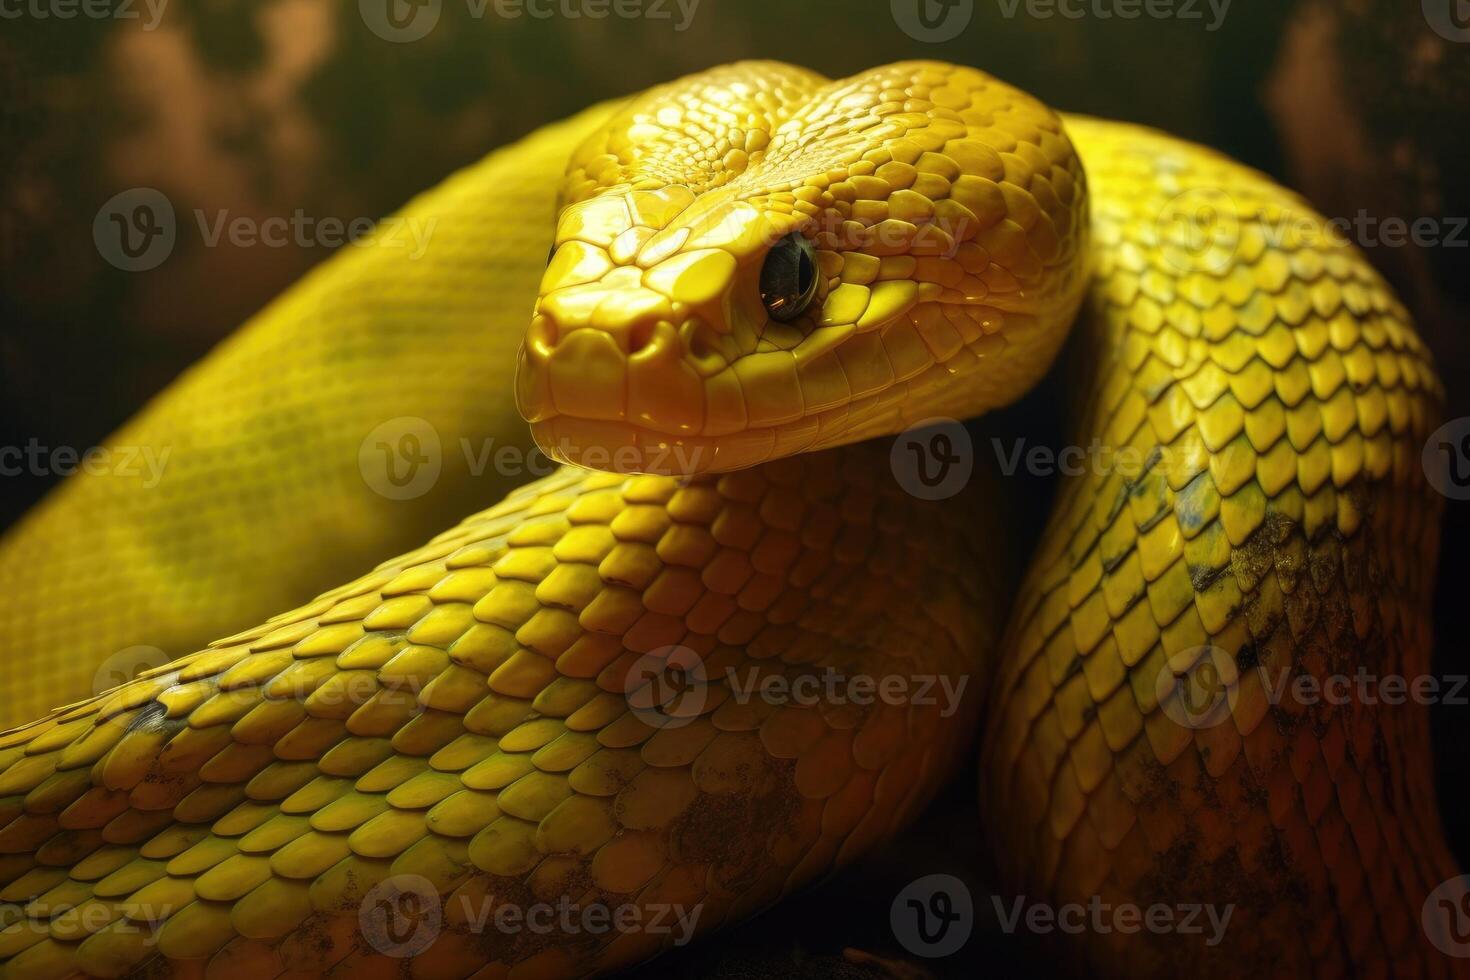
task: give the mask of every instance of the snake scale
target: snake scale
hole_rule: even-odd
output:
[[[699,934],[740,919],[882,844],[921,809],[980,735],[981,833],[1016,893],[1051,902],[1229,903],[1236,911],[1222,944],[1183,934],[1089,932],[1068,948],[1101,975],[1464,976],[1420,929],[1420,906],[1455,870],[1439,825],[1423,708],[1269,697],[1267,669],[1320,677],[1363,669],[1412,677],[1425,672],[1438,511],[1417,458],[1439,412],[1440,384],[1402,306],[1353,246],[1323,234],[1309,207],[1262,176],[1205,149],[1130,125],[1064,116],[977,70],[930,62],[892,64],[840,81],[765,61],[711,69],[535,133],[409,205],[406,214],[443,216],[435,246],[415,265],[379,245],[332,259],[161,396],[114,441],[176,446],[173,470],[154,493],[115,476],[74,479],[6,539],[0,557],[6,701],[25,709],[83,697],[97,662],[123,645],[150,643],[178,653],[415,534],[488,484],[446,464],[441,493],[389,502],[362,487],[358,442],[385,417],[414,414],[451,433],[513,434],[512,396],[551,456],[623,473],[567,466],[310,603],[0,736],[0,976],[533,978],[598,974],[646,960],[673,940],[646,925],[655,909],[696,909]],[[1063,480],[1046,532],[1022,575],[986,465],[955,499],[924,501],[898,485],[885,438],[929,416],[966,418],[1015,400],[1046,373],[1074,319],[1069,390],[1079,443],[1134,450],[1138,466],[1090,467]],[[781,699],[750,689],[835,672],[851,677],[949,680],[961,698]],[[627,929],[496,928],[482,914],[559,905],[626,912]],[[1208,725],[1179,710],[1200,661],[1220,657],[1229,697]],[[1221,219],[1205,243],[1171,218],[1204,201]],[[372,910],[412,893],[414,915],[375,933]],[[515,379],[510,337],[525,334]],[[655,684],[676,660],[681,684]]]

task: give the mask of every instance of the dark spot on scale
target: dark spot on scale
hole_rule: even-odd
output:
[[[1216,568],[1205,565],[1192,565],[1187,566],[1192,587],[1196,593],[1203,593],[1209,589],[1224,571],[1224,566]]]
[[[1148,518],[1139,524],[1138,529],[1141,534],[1149,531],[1164,519],[1169,516],[1170,512],[1166,507],[1160,507],[1153,516]]]
[[[1243,671],[1252,669],[1260,663],[1259,653],[1253,643],[1245,643],[1236,654],[1235,659],[1238,670]]]
[[[1182,531],[1189,537],[1201,529],[1205,522],[1203,506],[1205,494],[1214,489],[1207,470],[1200,473],[1177,494],[1175,500],[1175,513]]]

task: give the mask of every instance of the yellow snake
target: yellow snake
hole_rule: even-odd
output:
[[[97,661],[121,645],[192,643],[430,522],[445,498],[374,500],[360,470],[363,436],[396,414],[422,416],[444,434],[507,433],[511,390],[548,453],[592,466],[679,474],[628,475],[567,467],[306,605],[0,737],[0,976],[375,976],[529,978],[603,973],[652,957],[679,938],[654,916],[697,909],[698,934],[734,922],[882,843],[920,810],[981,731],[981,832],[1015,894],[1050,903],[1231,904],[1224,942],[1176,933],[1090,931],[1066,950],[1103,975],[1464,975],[1421,928],[1421,906],[1455,871],[1439,826],[1423,709],[1358,701],[1310,704],[1266,695],[1275,676],[1425,672],[1438,509],[1417,460],[1439,409],[1439,383],[1405,312],[1367,262],[1295,197],[1218,154],[1134,126],[1059,116],[1031,97],[972,69],[925,62],[891,65],[836,82],[774,62],[715,68],[534,134],[408,207],[450,221],[421,267],[378,247],[333,260],[166,393],[114,441],[177,445],[175,489],[150,495],[113,477],[74,480],[6,540],[0,560],[9,700],[84,698]],[[1076,442],[1132,450],[1138,466],[1095,466],[1067,479],[1013,605],[1006,528],[986,463],[958,498],[920,501],[894,475],[888,436],[928,416],[970,417],[1013,400],[1040,381],[1075,318]],[[889,697],[790,699],[750,691],[834,674],[894,684]],[[531,929],[515,917],[543,907],[623,913],[625,928]],[[1229,697],[1208,724],[1179,711],[1202,662],[1223,672]],[[556,198],[555,244],[511,387],[509,323],[525,324]],[[1220,219],[1202,246],[1176,218],[1204,204]],[[965,695],[956,703],[917,696],[913,681],[940,678]],[[487,485],[445,465],[444,493],[471,496]],[[247,473],[239,493],[218,486],[220,473]]]

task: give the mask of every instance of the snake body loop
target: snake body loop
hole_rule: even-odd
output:
[[[838,82],[773,62],[714,68],[534,136],[415,206],[496,214],[506,174],[526,175],[556,243],[516,367],[498,319],[469,370],[458,316],[383,359],[399,374],[407,355],[505,379],[500,387],[430,383],[453,432],[505,418],[511,391],[546,451],[569,466],[315,601],[0,737],[0,977],[391,975],[524,978],[604,973],[656,955],[677,937],[636,925],[677,907],[699,934],[736,921],[869,851],[906,825],[980,738],[982,833],[1014,890],[1047,903],[1231,906],[1224,942],[1193,934],[1089,932],[1069,952],[1103,975],[1464,975],[1420,927],[1420,908],[1454,870],[1437,820],[1424,711],[1413,705],[1305,703],[1267,696],[1273,676],[1424,672],[1438,512],[1417,460],[1439,408],[1439,383],[1406,314],[1365,260],[1292,195],[1214,153],[1129,125],[1058,116],[1034,99],[973,69],[928,62],[891,65]],[[929,416],[967,417],[1010,402],[1040,382],[1076,319],[1066,364],[1078,446],[1098,443],[1129,459],[1068,477],[1024,578],[988,466],[954,500],[921,501],[894,477],[890,436]],[[368,258],[329,265],[128,429],[139,440],[200,431],[187,415],[284,360],[325,309],[329,346],[364,329],[350,300]],[[0,570],[74,568],[77,513],[139,499],[136,490],[95,480],[72,487],[0,549]],[[512,253],[522,273],[533,243],[490,238],[483,255],[448,249],[382,273],[434,310]],[[61,576],[7,600],[0,629],[17,650],[58,635],[58,611],[114,608]],[[811,242],[818,278],[809,307],[777,318],[760,295],[765,258],[792,234]],[[360,405],[322,394],[324,452],[296,465],[337,480],[359,472]],[[609,931],[484,929],[487,915],[560,903],[624,911],[632,927]],[[888,696],[832,696],[789,696],[831,676],[867,679]],[[165,510],[144,510],[136,531],[191,555]],[[229,579],[272,579],[287,563],[268,544]],[[109,615],[102,633],[146,639],[150,617]],[[185,565],[120,549],[121,559],[167,576]],[[215,463],[185,452],[184,473],[204,480]],[[1203,712],[1192,683],[1224,678]],[[445,469],[447,490],[473,491],[467,475]],[[365,543],[393,536],[346,521]],[[567,162],[556,190],[546,162]]]

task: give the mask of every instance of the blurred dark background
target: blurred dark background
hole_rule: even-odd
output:
[[[93,445],[260,306],[331,252],[321,244],[239,247],[183,232],[170,258],[152,272],[126,273],[104,261],[93,244],[92,221],[109,197],[133,187],[157,187],[182,211],[248,217],[377,218],[486,151],[592,102],[725,61],[753,57],[787,59],[835,76],[909,56],[939,58],[980,66],[1064,109],[1149,123],[1226,150],[1302,191],[1328,216],[1453,220],[1470,212],[1470,29],[1458,0],[1240,0],[1224,6],[1178,0],[1174,18],[1032,17],[1024,0],[957,0],[974,8],[969,25],[952,40],[930,44],[903,31],[886,0],[666,0],[667,18],[506,17],[498,0],[392,0],[404,12],[439,10],[431,31],[411,43],[393,43],[370,28],[385,0],[109,0],[105,17],[59,16],[60,3],[14,0],[0,24],[0,445]],[[778,918],[808,925],[787,937],[793,962],[839,950],[856,932],[887,948],[887,899],[913,875],[980,861],[960,803],[932,814],[910,844],[861,873],[898,882],[877,905],[844,908],[833,885]],[[1470,229],[1454,244],[1366,249],[1413,309],[1442,366],[1451,417],[1470,415]],[[1438,673],[1467,672],[1459,613],[1470,541],[1470,503],[1448,504],[1441,560]],[[1470,706],[1438,706],[1433,714],[1447,822],[1466,864],[1468,831],[1459,797],[1470,778]],[[0,529],[42,495],[54,477],[0,478]],[[755,976],[697,958],[673,960],[666,970]]]

